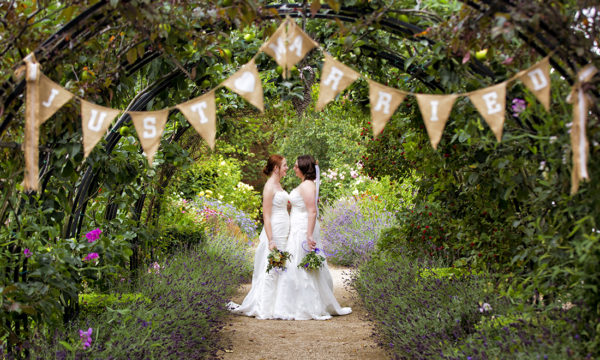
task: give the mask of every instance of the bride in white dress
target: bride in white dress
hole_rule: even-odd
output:
[[[268,253],[275,248],[282,250],[286,248],[290,225],[287,207],[289,198],[288,193],[282,188],[280,181],[288,169],[286,159],[279,155],[274,154],[270,156],[263,171],[269,178],[266,183],[263,192],[263,214],[264,226],[259,237],[259,244],[256,249],[251,290],[240,305],[231,302],[227,305],[232,312],[243,315],[253,316],[259,319],[269,319],[278,318],[276,314],[280,314],[285,311],[280,307],[285,299],[281,300],[277,296],[278,283],[282,274],[277,268],[266,273]]]
[[[290,229],[286,249],[292,256],[288,262],[286,272],[280,277],[276,296],[277,306],[274,313],[275,318],[290,320],[325,320],[330,319],[332,315],[345,315],[352,312],[351,308],[340,306],[333,293],[333,282],[326,261],[321,269],[308,271],[297,267],[307,253],[317,247],[322,249],[316,203],[317,197],[317,185],[315,184],[317,168],[314,158],[309,155],[299,156],[294,166],[295,173],[302,181],[300,185],[289,193],[289,197],[292,207],[290,215]]]

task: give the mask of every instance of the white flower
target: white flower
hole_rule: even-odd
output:
[[[357,189],[353,189],[355,190],[351,193],[356,196],[359,195],[359,191]]]
[[[350,174],[352,178],[357,178],[358,176],[358,172],[354,170],[352,170],[351,169]]]
[[[483,303],[479,308],[479,310],[481,313],[486,312],[488,312],[492,310],[492,308],[490,304],[488,303]]]
[[[342,174],[339,175],[341,176],[339,176],[341,180],[342,180],[346,177]]]

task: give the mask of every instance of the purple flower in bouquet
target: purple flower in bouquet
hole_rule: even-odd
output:
[[[82,260],[84,261],[88,261],[92,260],[97,259],[99,258],[99,254],[94,252],[87,254],[87,256]]]
[[[79,330],[79,333],[80,339],[83,344],[83,346],[84,350],[91,346],[92,338],[91,339],[92,332],[92,328],[90,328],[86,331],[82,330]]]
[[[92,243],[99,239],[100,235],[102,232],[103,231],[99,228],[97,228],[89,232],[85,235],[88,240],[89,243]]]
[[[526,109],[527,105],[524,99],[516,98],[512,100],[512,107],[513,115],[514,117],[518,117],[520,113],[521,113]]]
[[[23,252],[26,258],[29,258],[32,254],[33,253],[29,250],[31,249],[25,248]]]

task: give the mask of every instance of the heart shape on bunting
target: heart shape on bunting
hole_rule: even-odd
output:
[[[253,73],[246,71],[248,72],[245,72],[239,77],[234,81],[234,86],[239,92],[248,93],[252,92],[254,91],[255,83],[255,77],[251,74]]]
[[[261,111],[264,112],[263,90],[259,75],[254,59],[252,59],[239,70],[222,83],[222,85],[228,88],[241,96]]]

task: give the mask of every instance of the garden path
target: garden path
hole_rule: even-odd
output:
[[[330,320],[324,321],[311,320],[307,321],[261,320],[244,316],[230,315],[226,321],[226,325],[221,332],[226,351],[219,351],[219,357],[225,360],[242,359],[303,359],[369,359],[376,360],[389,358],[377,344],[372,336],[373,324],[367,320],[367,311],[361,306],[359,298],[343,286],[350,277],[350,269],[330,266],[330,270],[334,281],[334,293],[341,306],[351,306],[353,311],[350,315],[334,317]],[[232,300],[237,303],[241,303],[250,289],[251,284],[243,284]]]

